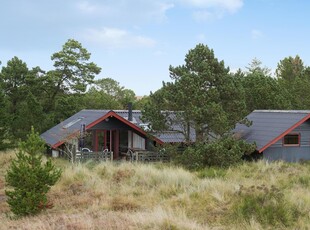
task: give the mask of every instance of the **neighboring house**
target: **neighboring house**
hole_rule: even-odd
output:
[[[185,142],[185,136],[180,132],[183,128],[179,125],[173,125],[168,131],[153,133],[151,135],[147,132],[149,123],[143,123],[141,119],[141,111],[128,109],[130,110],[82,110],[44,133],[40,135],[50,147],[55,150],[63,149],[65,142],[75,146],[77,152],[82,148],[80,147],[85,147],[95,152],[99,152],[106,149],[113,152],[113,159],[118,159],[130,149],[147,150],[152,150],[153,147],[166,143],[180,143]],[[195,135],[193,130],[191,130],[190,138],[191,142],[195,140]],[[86,137],[83,138],[81,144],[81,135]]]
[[[248,121],[252,121],[252,125],[248,127],[244,125],[238,124],[234,131],[235,135],[245,140],[249,143],[256,143],[258,153],[263,154],[263,158],[271,161],[280,160],[291,162],[297,162],[303,160],[310,160],[310,110],[256,110],[247,116]]]

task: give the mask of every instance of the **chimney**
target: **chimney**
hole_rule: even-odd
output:
[[[133,120],[132,111],[132,103],[130,103],[132,102],[128,103],[128,121],[132,121]]]

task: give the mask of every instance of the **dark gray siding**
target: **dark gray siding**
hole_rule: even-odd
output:
[[[134,130],[124,123],[113,117],[106,120],[102,121],[91,128],[88,130],[112,130],[116,129],[121,130]]]
[[[287,111],[273,110],[256,110],[247,116],[248,120],[253,122],[251,126],[248,127],[242,124],[238,124],[233,132],[238,136],[243,139],[250,143],[256,143],[257,150],[264,148],[269,142],[273,140],[307,116],[310,114],[310,110],[305,111],[291,110]]]
[[[300,146],[292,147],[287,146],[283,146],[282,141],[283,143],[283,139],[281,139],[274,144],[272,145],[263,152],[263,155],[265,159],[272,161],[278,160],[282,160],[290,162],[297,162],[301,160],[310,160],[310,121],[308,120],[292,131],[291,133],[299,133],[300,135]]]

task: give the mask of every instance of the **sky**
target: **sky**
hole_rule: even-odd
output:
[[[16,56],[25,62],[30,69],[37,66],[46,71],[53,69],[53,63],[50,58],[53,53],[60,51],[68,39],[74,39],[80,42],[91,54],[91,60],[103,69],[96,79],[109,77],[119,82],[121,86],[132,90],[139,96],[147,95],[161,88],[163,81],[170,81],[169,72],[169,65],[178,66],[184,64],[185,55],[199,43],[203,43],[214,50],[215,56],[233,71],[239,68],[244,69],[255,58],[259,59],[263,65],[275,71],[278,62],[286,57],[299,55],[306,66],[310,66],[310,25],[310,0],[304,0],[0,0],[0,59],[2,66],[6,66],[7,61]]]

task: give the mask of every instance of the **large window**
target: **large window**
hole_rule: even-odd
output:
[[[283,143],[284,146],[299,146],[300,144],[300,134],[286,134],[288,135],[284,136]]]

